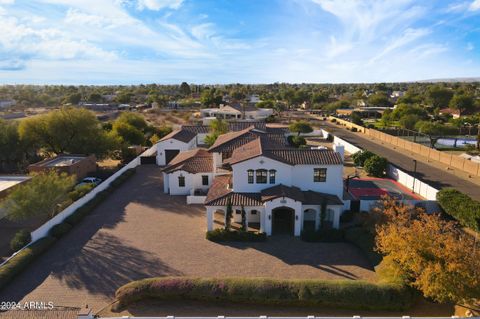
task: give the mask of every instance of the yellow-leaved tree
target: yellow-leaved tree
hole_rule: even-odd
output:
[[[455,222],[447,220],[438,214],[427,214],[423,210],[400,204],[390,198],[384,198],[382,207],[375,210],[374,214],[377,215],[376,234],[376,246],[378,251],[385,256],[378,268],[379,275],[385,280],[402,282],[421,291],[427,297],[439,302],[450,302],[472,304],[480,299],[480,250],[474,237],[464,232]]]

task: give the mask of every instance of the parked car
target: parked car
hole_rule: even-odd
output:
[[[76,186],[89,185],[93,185],[94,187],[101,183],[102,181],[101,179],[94,177],[86,177]]]

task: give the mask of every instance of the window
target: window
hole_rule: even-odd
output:
[[[256,183],[261,184],[266,184],[267,182],[267,170],[263,169],[260,169],[256,171]]]
[[[327,170],[326,168],[314,168],[314,182],[326,182]]]
[[[185,187],[185,177],[183,176],[179,176],[178,179],[178,186],[181,187]]]
[[[275,184],[276,174],[276,170],[272,170],[274,169],[270,170],[269,171],[269,183],[271,184]]]
[[[251,212],[251,215],[257,215],[257,210],[251,210],[250,214]]]
[[[241,214],[241,210],[237,209],[236,208],[235,213],[236,215],[240,215]]]
[[[248,177],[248,182],[249,184],[253,184],[254,182],[254,170],[251,170],[251,169],[247,171]]]
[[[202,185],[207,186],[209,185],[209,180],[208,175],[202,175]]]

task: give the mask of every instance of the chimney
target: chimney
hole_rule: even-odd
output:
[[[344,160],[344,147],[343,145],[339,145],[335,144],[333,145],[333,149],[336,153],[337,151],[341,156],[342,160]]]

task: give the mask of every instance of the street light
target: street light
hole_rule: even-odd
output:
[[[414,164],[413,179],[412,192],[415,193],[415,186],[416,176],[417,164],[417,160],[414,159],[413,162]]]

